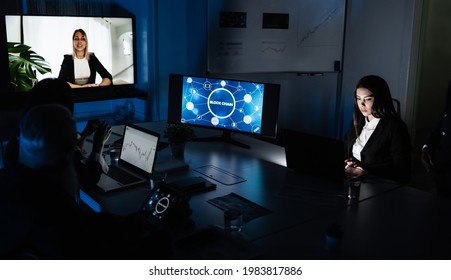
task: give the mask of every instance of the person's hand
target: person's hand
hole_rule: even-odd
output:
[[[99,84],[92,83],[82,85],[70,83],[68,81],[68,83],[71,87],[72,88],[82,88],[97,87],[101,85]]]
[[[434,164],[433,164],[429,150],[426,148],[422,150],[421,159],[421,161],[423,165],[426,170],[426,172],[430,172]]]
[[[100,124],[100,120],[96,119],[92,119],[88,121],[85,127],[81,133],[80,132],[80,137],[77,141],[77,143],[78,149],[83,150],[84,143],[87,137],[93,133],[97,129]]]
[[[101,123],[101,121],[97,119],[92,119],[88,121],[84,129],[81,133],[81,137],[85,138],[95,132],[100,125]]]
[[[99,87],[100,85],[99,84],[91,83],[90,84],[86,84],[79,87],[87,88],[94,87]]]
[[[93,142],[93,152],[101,154],[103,150],[104,145],[109,138],[112,132],[111,128],[106,121],[102,121],[95,132],[94,131]]]
[[[358,161],[351,159],[346,159],[345,162],[345,173],[348,175],[356,176],[360,176],[366,173],[366,172],[363,168]]]
[[[366,171],[360,166],[356,166],[358,167],[350,167],[345,169],[345,173],[354,177],[358,177],[366,173]]]
[[[347,159],[343,162],[345,162],[345,169],[347,169],[353,167],[357,167],[359,165],[358,161],[357,161],[352,158],[348,158],[350,159]]]

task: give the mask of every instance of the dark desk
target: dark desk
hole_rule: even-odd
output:
[[[390,251],[393,245],[386,235],[375,234],[382,228],[394,228],[394,235],[404,235],[389,223],[395,224],[398,219],[406,223],[414,214],[409,213],[434,204],[425,194],[419,193],[415,195],[421,200],[430,201],[418,207],[415,200],[401,200],[406,204],[396,203],[403,195],[405,188],[394,182],[374,179],[362,183],[359,200],[349,201],[344,195],[343,185],[300,174],[285,167],[284,148],[251,137],[236,134],[234,138],[251,146],[251,150],[220,142],[191,142],[186,145],[185,160],[189,165],[189,170],[168,174],[168,182],[188,176],[203,176],[193,169],[207,165],[213,165],[241,177],[246,178],[245,182],[232,185],[225,185],[215,181],[217,189],[209,192],[193,195],[189,203],[193,211],[192,217],[198,229],[212,225],[223,226],[223,212],[206,201],[210,199],[229,194],[233,192],[271,211],[270,213],[250,221],[239,235],[261,249],[263,258],[276,259],[294,259],[331,258],[325,246],[325,234],[327,226],[333,223],[341,223],[344,229],[343,247],[349,248],[339,257],[348,258],[371,258],[377,256],[384,259],[394,258]],[[89,191],[82,199],[99,211],[121,214],[137,212],[150,190],[149,184],[106,194],[96,190]],[[171,159],[170,148],[159,151],[157,163]],[[161,133],[164,129],[164,123],[147,123],[141,124]],[[415,246],[415,240],[423,240],[416,229],[412,234],[411,243]],[[197,135],[213,134],[218,132],[198,130]],[[371,240],[376,239],[380,235],[380,241],[373,246],[369,244]],[[341,188],[343,192],[340,196],[330,191]],[[424,219],[429,219],[430,212],[424,210]],[[367,239],[359,238],[362,229]],[[351,237],[360,242],[350,242]],[[445,201],[443,207],[450,209]],[[367,248],[363,252],[358,248]]]
[[[258,246],[268,248],[268,251],[274,253],[270,257],[276,259],[332,259],[336,258],[345,259],[419,259],[423,260],[443,259],[447,260],[451,259],[451,204],[449,200],[438,198],[428,193],[406,186],[388,192],[335,212],[296,226],[288,230],[254,241]],[[327,226],[335,223],[340,225],[343,229],[342,246],[335,252],[328,250],[326,239]]]

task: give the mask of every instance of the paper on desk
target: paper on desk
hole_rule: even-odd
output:
[[[271,211],[251,201],[236,194],[232,192],[230,194],[223,196],[214,198],[207,201],[209,203],[219,208],[220,209],[224,210],[228,209],[230,205],[239,203],[243,206],[244,214],[244,222],[248,222],[254,219],[265,215],[271,213]]]

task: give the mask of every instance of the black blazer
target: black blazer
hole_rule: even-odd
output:
[[[369,174],[405,183],[411,180],[411,145],[410,136],[406,125],[399,117],[382,117],[375,130],[364,147],[361,152],[361,165]],[[346,138],[346,146],[348,158],[352,156],[352,147],[357,137],[352,125],[351,129]],[[359,131],[361,131],[364,125],[364,120],[359,126]]]
[[[109,78],[112,82],[112,75],[108,72],[97,58],[92,52],[90,55],[90,59],[88,62],[91,74],[90,75],[88,83],[95,83],[96,76],[97,72],[103,78]],[[64,55],[64,57],[59,74],[58,78],[71,83],[75,83],[74,65],[74,61],[72,55]]]

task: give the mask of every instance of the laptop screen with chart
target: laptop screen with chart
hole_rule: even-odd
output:
[[[102,175],[97,185],[105,192],[134,185],[148,181],[150,179],[153,172],[156,158],[157,148],[160,134],[135,125],[127,124],[124,128],[122,146],[117,164],[111,164],[108,173]]]
[[[123,142],[121,152],[119,158],[119,164],[128,164],[134,167],[137,167],[147,173],[152,173],[153,167],[155,162],[155,158],[159,137],[155,134],[137,127],[135,126],[127,125],[125,126]]]

